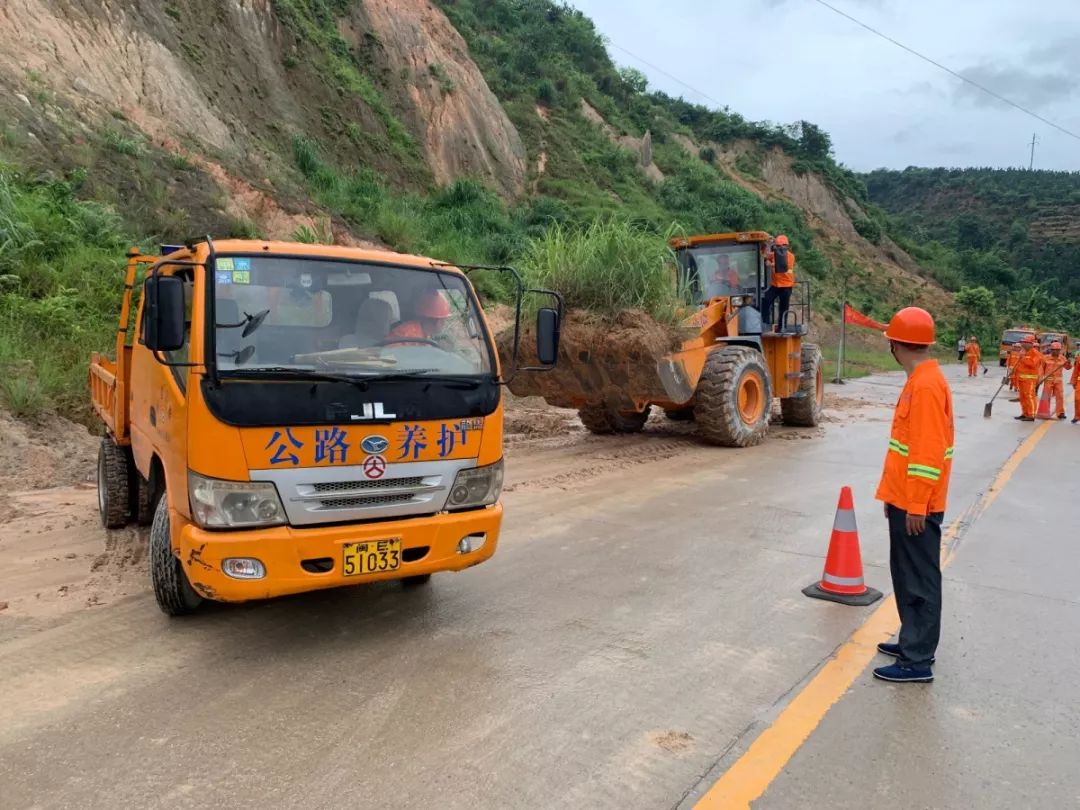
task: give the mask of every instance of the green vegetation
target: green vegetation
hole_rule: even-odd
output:
[[[673,283],[674,257],[664,238],[654,232],[621,220],[595,221],[581,230],[555,225],[529,243],[521,259],[521,270],[528,286],[560,290],[569,309],[581,308],[600,313],[613,315],[625,310],[643,310],[662,323],[674,323],[681,303]]]
[[[115,334],[115,321],[123,283],[124,252],[130,243],[117,216],[103,205],[77,200],[71,182],[32,180],[0,165],[0,394],[7,408],[20,416],[31,417],[50,407],[75,416],[87,414],[86,369],[90,351],[109,349]]]
[[[865,176],[870,199],[891,215],[890,235],[949,288],[960,291],[957,300],[969,318],[962,327],[996,343],[1009,321],[1022,321],[1077,333],[1080,329],[1080,273],[1080,226],[1076,217],[1080,200],[1080,173],[982,169],[931,169],[911,168],[901,171],[878,170]],[[985,307],[988,292],[992,306]]]

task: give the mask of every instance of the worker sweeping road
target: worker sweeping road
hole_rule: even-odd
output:
[[[1015,385],[1019,392],[1022,414],[1013,418],[1023,421],[1035,421],[1037,405],[1036,396],[1036,390],[1037,384],[1043,373],[1044,364],[1046,359],[1039,349],[1034,335],[1026,335],[1024,339],[1025,350],[1018,360],[1014,370]]]
[[[1080,422],[1080,359],[1072,368],[1072,375],[1069,379],[1069,383],[1072,388],[1072,423]]]
[[[932,668],[940,635],[942,581],[940,563],[940,541],[953,455],[954,423],[951,392],[936,360],[930,358],[929,349],[935,342],[935,327],[931,315],[921,308],[911,307],[898,311],[885,332],[893,356],[906,372],[907,380],[896,406],[883,474],[875,497],[884,502],[890,537],[890,564],[896,604],[901,622],[898,643],[878,643],[878,651],[897,659],[894,664],[873,670],[874,677],[897,683],[933,681]]]
[[[1055,341],[1050,344],[1050,354],[1044,360],[1044,367],[1043,374],[1045,378],[1045,383],[1050,393],[1051,403],[1055,408],[1056,419],[1062,420],[1066,418],[1064,395],[1063,370],[1072,369],[1072,364],[1068,357],[1064,356],[1062,352],[1062,346],[1060,342]]]
[[[975,336],[971,336],[965,347],[965,355],[967,360],[968,372],[968,377],[977,377],[979,362],[981,359],[981,349]]]

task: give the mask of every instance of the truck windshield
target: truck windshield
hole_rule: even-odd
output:
[[[219,372],[254,374],[264,370],[330,371],[338,375],[364,377],[406,373],[418,375],[483,375],[493,373],[493,355],[467,282],[460,274],[427,269],[268,255],[218,256],[215,269],[216,351]]]
[[[1034,334],[1033,332],[1016,330],[1006,330],[1003,335],[1002,342],[1007,343],[1012,343],[1021,342],[1026,335],[1030,334]]]
[[[758,249],[756,244],[729,243],[696,246],[678,251],[681,284],[687,295],[696,303],[701,303],[717,297],[756,292],[758,272]]]

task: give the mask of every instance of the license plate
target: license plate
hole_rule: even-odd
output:
[[[363,542],[349,543],[343,544],[343,575],[350,576],[387,572],[397,570],[401,563],[401,539],[387,539]]]

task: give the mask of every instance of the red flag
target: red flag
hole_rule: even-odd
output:
[[[844,322],[873,329],[880,331],[885,331],[887,326],[864,315],[856,310],[850,304],[844,303]]]

